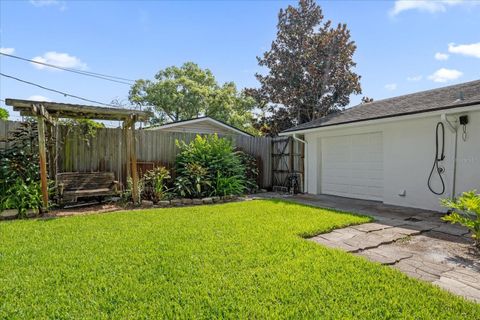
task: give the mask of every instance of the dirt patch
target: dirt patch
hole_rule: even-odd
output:
[[[50,217],[54,216],[55,217],[71,216],[76,215],[81,215],[96,214],[117,211],[124,210],[123,206],[113,203],[96,203],[94,204],[88,204],[66,208],[58,209],[50,211],[48,215]]]
[[[462,236],[456,236],[434,231],[429,231],[411,238],[407,241],[399,241],[389,245],[419,256],[421,256],[430,261],[435,263],[439,263],[467,268],[480,272],[480,252],[474,248],[472,240]]]

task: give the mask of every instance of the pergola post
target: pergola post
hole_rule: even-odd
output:
[[[134,203],[139,203],[138,184],[137,162],[136,153],[135,125],[136,120],[136,116],[132,116],[127,120],[125,120],[124,125],[126,138],[127,156],[127,175],[130,176],[132,183],[132,199]]]
[[[43,106],[40,106],[38,112],[37,118],[38,122],[38,132],[39,154],[40,177],[41,179],[41,188],[43,204],[43,212],[48,211],[48,187],[47,176],[46,153],[45,128],[45,120],[42,114],[41,109],[43,109]]]
[[[131,173],[133,187],[132,185],[133,202],[135,203],[139,203],[140,202],[138,198],[139,197],[138,190],[138,180],[137,165],[136,148],[135,127],[136,117],[132,116],[130,132],[131,141],[130,148],[130,153]]]

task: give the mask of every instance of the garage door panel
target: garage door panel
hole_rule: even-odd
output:
[[[322,193],[365,199],[382,200],[383,194],[383,141],[381,132],[355,135],[331,137],[322,139],[321,180]]]

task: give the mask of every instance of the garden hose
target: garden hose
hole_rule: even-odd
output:
[[[443,179],[442,174],[444,172],[443,168],[439,166],[439,162],[445,159],[444,151],[445,141],[445,131],[443,122],[438,122],[436,126],[436,132],[435,130],[436,137],[435,156],[432,168],[427,183],[429,190],[433,193],[437,195],[442,195],[445,191],[445,183]],[[441,186],[441,191],[438,192],[433,189],[431,181],[435,170],[437,172],[441,182],[442,188]],[[439,153],[439,140],[441,137],[441,153]]]

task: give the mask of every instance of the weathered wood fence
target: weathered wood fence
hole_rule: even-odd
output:
[[[121,129],[110,128],[98,129],[93,137],[87,138],[83,134],[61,127],[57,136],[58,160],[58,172],[85,172],[108,171],[114,172],[118,180],[125,183],[127,175],[126,168],[126,156],[125,139]],[[136,148],[138,171],[142,173],[156,166],[161,165],[171,168],[174,164],[175,157],[179,150],[176,145],[176,140],[190,142],[197,135],[190,133],[179,133],[163,132],[152,130],[136,130]],[[236,148],[256,157],[260,173],[258,183],[262,188],[270,188],[272,184],[272,147],[271,138],[240,136],[228,136]]]
[[[8,144],[7,139],[9,132],[15,131],[14,130],[20,127],[20,122],[12,121],[8,121],[0,120],[0,150],[3,150],[9,146],[9,142]]]
[[[55,161],[56,165],[49,168],[56,168],[57,172],[114,172],[116,179],[125,185],[127,178],[127,158],[124,133],[121,128],[107,128],[97,129],[95,135],[90,137],[76,130],[70,130],[66,127],[59,126],[54,141],[57,157],[50,157],[49,162]],[[256,158],[259,169],[258,183],[260,187],[268,189],[275,186],[281,186],[286,187],[290,175],[295,174],[299,176],[300,188],[303,181],[303,166],[304,146],[291,138],[281,137],[275,138],[242,136],[224,136],[231,139],[236,148],[252,155]],[[190,142],[197,134],[187,133],[161,132],[153,130],[136,130],[136,142],[137,166],[140,174],[156,166],[161,165],[172,169],[178,149],[176,145],[176,140]],[[19,122],[0,120],[0,150],[7,148],[7,138],[8,134],[21,126]]]

